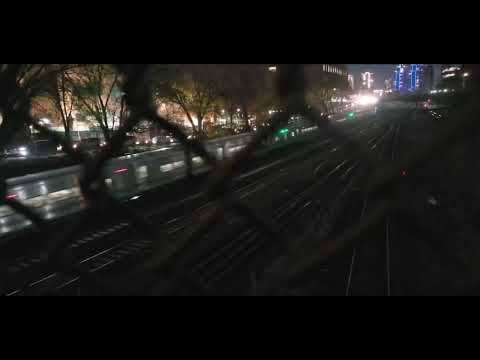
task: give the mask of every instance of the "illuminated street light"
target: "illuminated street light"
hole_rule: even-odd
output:
[[[462,81],[462,86],[464,90],[466,87],[466,81],[470,74],[467,72],[463,74]]]

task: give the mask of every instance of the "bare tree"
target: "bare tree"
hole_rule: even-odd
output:
[[[30,100],[34,97],[41,93],[44,89],[47,79],[53,74],[72,66],[71,64],[0,64],[0,92],[2,95],[0,98],[0,111],[2,115],[2,121],[0,124],[0,148],[2,148],[16,136],[24,138],[28,137],[28,128],[25,121],[30,114]]]
[[[73,102],[78,109],[80,111],[87,116],[93,118],[102,131],[106,142],[110,141],[114,129],[120,125],[126,116],[126,109],[124,96],[120,91],[120,76],[114,68],[108,65],[98,64],[93,65],[88,65],[78,68],[78,70],[67,75],[68,82],[72,89],[72,96]]]
[[[205,135],[203,124],[206,116],[213,113],[216,103],[219,98],[219,89],[217,68],[213,65],[186,65],[164,65],[158,68],[155,78],[155,92],[157,100],[162,102],[169,103],[176,105],[182,110],[192,127],[194,133],[201,136]]]
[[[222,67],[222,96],[225,108],[230,118],[230,122],[233,122],[233,118],[236,114],[242,119],[246,129],[250,131],[250,119],[254,114],[258,114],[267,107],[272,104],[274,94],[268,91],[267,82],[267,78],[268,74],[266,65],[256,64],[229,64]]]
[[[71,142],[71,135],[73,124],[73,113],[75,110],[73,94],[73,87],[69,79],[72,73],[78,70],[78,68],[63,68],[52,74],[48,81],[44,92],[37,103],[39,103],[44,99],[53,109],[55,116],[59,117],[63,126],[65,134],[65,139],[69,142]]]

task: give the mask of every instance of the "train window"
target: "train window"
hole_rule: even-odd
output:
[[[141,166],[136,169],[137,179],[140,181],[142,181],[148,178],[148,169],[146,165],[142,166]]]
[[[163,172],[168,172],[172,170],[173,170],[174,167],[173,164],[168,164],[160,166],[160,170]]]

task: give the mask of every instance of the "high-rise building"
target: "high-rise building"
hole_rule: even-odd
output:
[[[418,64],[411,64],[410,67],[409,77],[410,79],[408,89],[413,92],[417,90],[420,86],[421,70],[421,66]]]
[[[471,87],[471,85],[476,81],[472,81],[472,76],[475,75],[474,66],[471,64],[442,64],[441,69],[441,75],[442,79],[438,87],[445,89],[465,90]]]
[[[419,90],[423,92],[428,92],[435,87],[435,78],[434,65],[432,64],[423,64],[422,66],[422,70],[420,76],[420,83]]]
[[[393,89],[393,79],[391,78],[389,78],[385,80],[385,91],[387,92],[391,92]]]
[[[447,79],[452,78],[459,77],[460,73],[462,69],[462,65],[460,64],[442,64],[442,68],[441,72],[442,76],[442,79]]]
[[[373,88],[374,78],[374,74],[370,72],[366,72],[361,74],[362,80],[362,89],[366,89],[370,90]]]
[[[433,80],[432,87],[435,88],[439,85],[442,80],[442,65],[440,64],[432,64]]]
[[[399,64],[396,68],[394,74],[394,90],[398,92],[402,92],[407,91],[408,87],[406,80],[407,76],[407,65],[403,64]]]
[[[355,88],[354,75],[352,74],[348,74],[348,81],[349,85],[352,90],[355,90]]]
[[[410,64],[410,86],[409,90],[412,92],[418,92],[416,91],[424,92],[428,92],[432,89],[433,85],[433,66],[430,64]]]
[[[428,64],[398,64],[395,70],[394,77],[394,90],[398,92],[428,92],[433,86],[433,66]]]
[[[308,103],[314,106],[319,106],[321,107],[325,99],[324,90],[333,91],[339,96],[345,91],[349,89],[347,64],[304,64],[303,68],[304,72],[305,88],[305,93]],[[268,87],[273,94],[276,90],[276,85],[275,81],[281,72],[282,66],[279,64],[266,64],[268,65],[263,65],[264,71],[267,75],[268,83],[267,81]]]

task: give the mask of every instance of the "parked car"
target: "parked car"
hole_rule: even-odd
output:
[[[58,146],[56,142],[52,140],[34,140],[31,145],[30,147],[32,154],[39,156],[45,156],[54,155],[58,152],[57,151]]]
[[[4,151],[4,156],[7,157],[16,157],[14,158],[23,157],[29,157],[31,154],[31,145],[29,144],[14,144],[10,145],[7,145]]]

